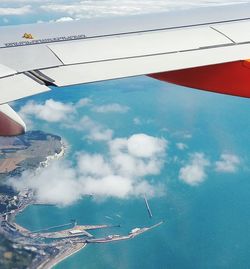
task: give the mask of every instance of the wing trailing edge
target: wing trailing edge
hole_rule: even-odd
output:
[[[45,84],[45,83],[37,79],[35,76],[29,75],[29,73],[23,74],[25,73],[20,73],[22,74],[14,74],[0,79],[0,92],[1,90],[0,99],[0,104],[3,104],[16,100],[26,97],[45,92],[51,90]]]

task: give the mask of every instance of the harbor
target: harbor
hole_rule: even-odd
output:
[[[83,236],[88,237],[92,237],[94,236],[87,231],[109,228],[115,227],[119,227],[119,225],[77,225],[71,229],[67,229],[59,231],[53,232],[41,233],[43,232],[35,233],[30,233],[40,238],[60,239],[67,238],[71,238]],[[52,227],[49,229],[53,229],[55,227]]]
[[[107,230],[113,228],[119,229],[122,225],[118,224],[103,224],[91,225],[93,224],[84,225],[78,224],[76,220],[72,220],[68,223],[56,225],[39,230],[31,231],[20,225],[15,222],[16,216],[31,204],[36,204],[31,191],[27,190],[26,192],[19,193],[14,199],[17,203],[17,208],[3,214],[0,214],[0,233],[16,244],[21,244],[26,249],[35,253],[38,257],[30,267],[32,269],[41,268],[49,269],[68,257],[72,255],[88,245],[89,244],[98,244],[115,242],[132,239],[161,225],[165,222],[162,221],[149,227],[140,227],[142,228],[135,227],[127,234],[108,234],[103,237],[96,237],[93,233],[98,230]],[[150,208],[145,196],[144,195],[145,202],[151,217],[152,215]]]

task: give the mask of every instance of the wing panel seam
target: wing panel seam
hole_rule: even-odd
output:
[[[237,45],[250,44],[250,42],[247,42],[243,43],[234,43],[211,46],[202,47],[194,49],[190,49],[184,50],[167,52],[161,53],[149,54],[133,56],[128,57],[112,58],[107,59],[103,60],[93,61],[84,62],[80,62],[69,64],[65,64],[62,66],[72,66],[82,64],[100,63],[103,62],[116,61],[129,59],[133,59],[147,57],[157,56],[164,55],[168,55],[178,53],[187,52],[198,51],[207,49],[211,49],[223,47],[228,47]],[[40,70],[52,69],[60,67],[60,66],[56,67],[39,69]]]
[[[210,26],[211,29],[217,32],[222,35],[235,44],[237,44],[234,40],[227,35],[221,31],[217,29],[212,26]]]

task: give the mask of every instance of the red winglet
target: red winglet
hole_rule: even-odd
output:
[[[151,74],[149,76],[156,79],[180,85],[193,88],[209,91],[225,94],[238,96],[250,98],[250,60],[242,60],[233,62],[192,68],[174,71],[164,72],[163,73]]]

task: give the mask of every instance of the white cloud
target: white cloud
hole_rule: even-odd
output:
[[[109,146],[112,157],[112,164],[120,174],[128,176],[133,176],[140,177],[145,176],[149,174],[154,175],[159,174],[164,163],[164,158],[165,152],[167,148],[167,143],[166,139],[153,137],[145,134],[135,134],[128,138],[121,138],[115,139],[109,142]]]
[[[79,100],[75,105],[76,108],[79,108],[87,106],[91,104],[92,102],[93,101],[89,98],[83,98]]]
[[[171,135],[179,139],[184,140],[188,140],[192,138],[192,134],[190,132],[186,131],[176,131],[172,133],[171,134]],[[168,130],[167,130],[165,131],[170,131]]]
[[[113,130],[105,127],[101,124],[95,121],[87,116],[83,116],[80,120],[76,120],[77,110],[84,107],[92,105],[92,109],[99,113],[114,112],[118,112],[122,113],[126,112],[130,108],[116,104],[111,104],[98,107],[93,106],[91,98],[81,98],[78,102],[74,103],[64,103],[51,99],[47,100],[43,103],[38,103],[34,101],[29,101],[19,110],[19,114],[23,119],[27,123],[28,127],[32,126],[32,119],[34,118],[42,120],[49,122],[56,122],[61,124],[64,128],[68,128],[87,133],[86,134],[86,139],[93,141],[110,141],[113,136]]]
[[[114,155],[120,152],[124,153],[128,153],[135,157],[150,158],[157,155],[162,155],[165,151],[167,147],[168,143],[164,138],[158,138],[141,133],[142,134],[135,134],[128,138],[119,138],[112,140],[109,144],[111,153]]]
[[[94,141],[109,141],[111,140],[113,136],[113,132],[111,129],[103,127],[102,125],[94,121],[90,118],[87,116],[83,116],[79,123],[77,123],[76,129],[80,130],[85,131],[88,133],[87,136],[88,139]]]
[[[49,99],[43,104],[37,103],[34,101],[30,101],[28,102],[21,108],[19,112],[20,116],[24,119],[29,119],[31,115],[32,116],[38,119],[44,120],[50,122],[60,122],[67,119],[70,116],[75,112],[75,110],[72,104],[65,104],[61,102],[55,101],[53,99]]]
[[[209,6],[214,6],[236,4],[249,2],[249,0],[241,1],[236,1],[216,0],[212,1],[202,0],[182,0],[178,1],[164,0],[104,0],[100,1],[92,0],[47,0],[0,0],[0,15],[13,16],[21,16],[29,22],[30,18],[26,15],[30,13],[36,14],[37,22],[43,22],[45,17],[49,19],[47,20],[52,22],[61,21],[68,21],[72,19],[76,20],[83,18],[105,17],[116,16],[120,16],[151,13],[164,12],[181,9],[188,9],[196,7]]]
[[[216,161],[215,166],[216,166],[215,169],[217,172],[231,173],[235,173],[237,170],[240,164],[240,158],[236,155],[232,154],[228,154],[224,153],[225,154],[221,154],[220,159],[221,160]]]
[[[181,168],[179,172],[179,179],[188,184],[192,186],[194,186],[198,185],[205,180],[206,176],[207,176],[206,173],[205,169],[210,165],[210,162],[205,157],[203,153],[195,153],[190,156],[190,159],[188,163],[188,164]]]
[[[133,119],[133,123],[136,125],[142,125],[151,124],[155,122],[155,120],[151,118],[145,119],[137,117],[136,117],[134,118]]]
[[[127,144],[128,152],[135,157],[150,158],[156,155],[163,153],[167,145],[167,143],[165,139],[156,138],[145,134],[135,134],[137,135],[133,135],[127,140]]]
[[[186,133],[183,135],[184,140],[185,139],[191,139],[192,138],[192,134]]]
[[[74,19],[70,17],[62,17],[58,19],[54,22],[62,22],[73,21]]]
[[[49,23],[56,23],[67,22],[77,20],[73,18],[68,16],[63,16],[65,17],[61,17],[59,18],[50,20]],[[37,23],[44,23],[47,21],[42,20],[38,20]]]
[[[108,142],[108,154],[91,154],[83,152],[77,154],[74,167],[71,163],[62,160],[54,162],[45,169],[40,169],[38,173],[24,172],[20,178],[9,178],[9,184],[19,191],[25,188],[30,188],[34,190],[36,198],[41,202],[54,203],[63,206],[71,204],[75,202],[85,195],[92,194],[97,198],[102,198],[112,197],[125,199],[131,197],[141,196],[147,192],[147,196],[163,195],[164,191],[162,185],[152,183],[144,177],[160,174],[163,165],[167,142],[155,137],[149,136],[150,140],[155,140],[154,145],[157,148],[145,157],[132,156],[128,149],[128,146],[130,138],[122,138]],[[115,151],[113,145],[120,141],[119,145],[123,144],[122,148],[118,147]],[[134,135],[140,137],[142,134]]]
[[[82,193],[75,169],[68,163],[60,161],[57,161],[52,164],[44,169],[39,170],[39,172],[35,174],[30,172],[24,172],[21,178],[9,178],[9,184],[13,186],[15,189],[20,190],[27,187],[34,190],[37,200],[46,203],[51,203],[60,205],[64,206],[72,203],[80,199]]]
[[[34,101],[29,101],[19,110],[19,114],[23,119],[27,123],[28,127],[32,126],[32,119],[34,118],[42,120],[49,122],[56,122],[61,124],[64,128],[68,128],[87,133],[86,138],[93,141],[110,141],[113,136],[113,130],[104,127],[104,126],[87,116],[83,116],[79,121],[76,116],[77,114],[77,109],[90,105],[92,101],[90,98],[83,98],[74,104],[72,103],[64,103],[51,99],[47,100],[43,103],[38,103]]]
[[[133,123],[136,125],[141,125],[142,123],[140,118],[136,117],[133,119]]]
[[[112,174],[112,169],[109,164],[105,161],[103,156],[100,154],[90,154],[84,153],[86,154],[79,154],[78,157],[78,164],[79,170],[82,175],[95,176],[106,176]]]
[[[17,16],[24,15],[28,14],[32,12],[32,8],[31,5],[25,5],[27,6],[19,7],[10,7],[4,8],[6,7],[0,8],[0,15],[3,16],[8,16],[12,15],[11,16],[15,15]]]
[[[184,150],[188,148],[189,147],[185,144],[181,142],[177,142],[179,143],[176,143],[176,147],[180,150]]]
[[[152,175],[156,175],[159,174],[163,164],[163,162],[158,159],[152,159],[144,160],[137,158],[134,157],[128,154],[124,154],[120,153],[122,154],[114,155],[112,161],[113,165],[119,173],[123,175],[134,176],[141,176],[139,177],[147,176],[148,174]]]
[[[129,109],[129,107],[128,106],[124,106],[116,103],[112,103],[112,104],[103,105],[99,106],[94,106],[92,109],[92,111],[99,113],[108,113],[113,112],[122,113],[126,113]]]
[[[114,196],[118,198],[126,198],[131,192],[133,188],[133,183],[131,179],[116,175],[110,175],[100,179],[86,178],[88,179],[84,182],[84,186],[87,193],[93,194],[99,196]]]
[[[94,1],[88,0],[90,1],[75,1],[59,3],[56,1],[52,1],[48,4],[40,6],[45,12],[53,12],[70,15],[76,18],[102,17],[116,15],[114,16],[131,15],[138,14],[151,13],[174,10],[177,9],[185,9],[200,6],[224,5],[227,4],[240,3],[235,1],[217,0],[213,1],[201,0],[192,0],[188,1],[184,0],[178,1],[172,1],[160,0],[156,1],[152,0],[110,0]],[[240,1],[243,3],[249,1]]]

